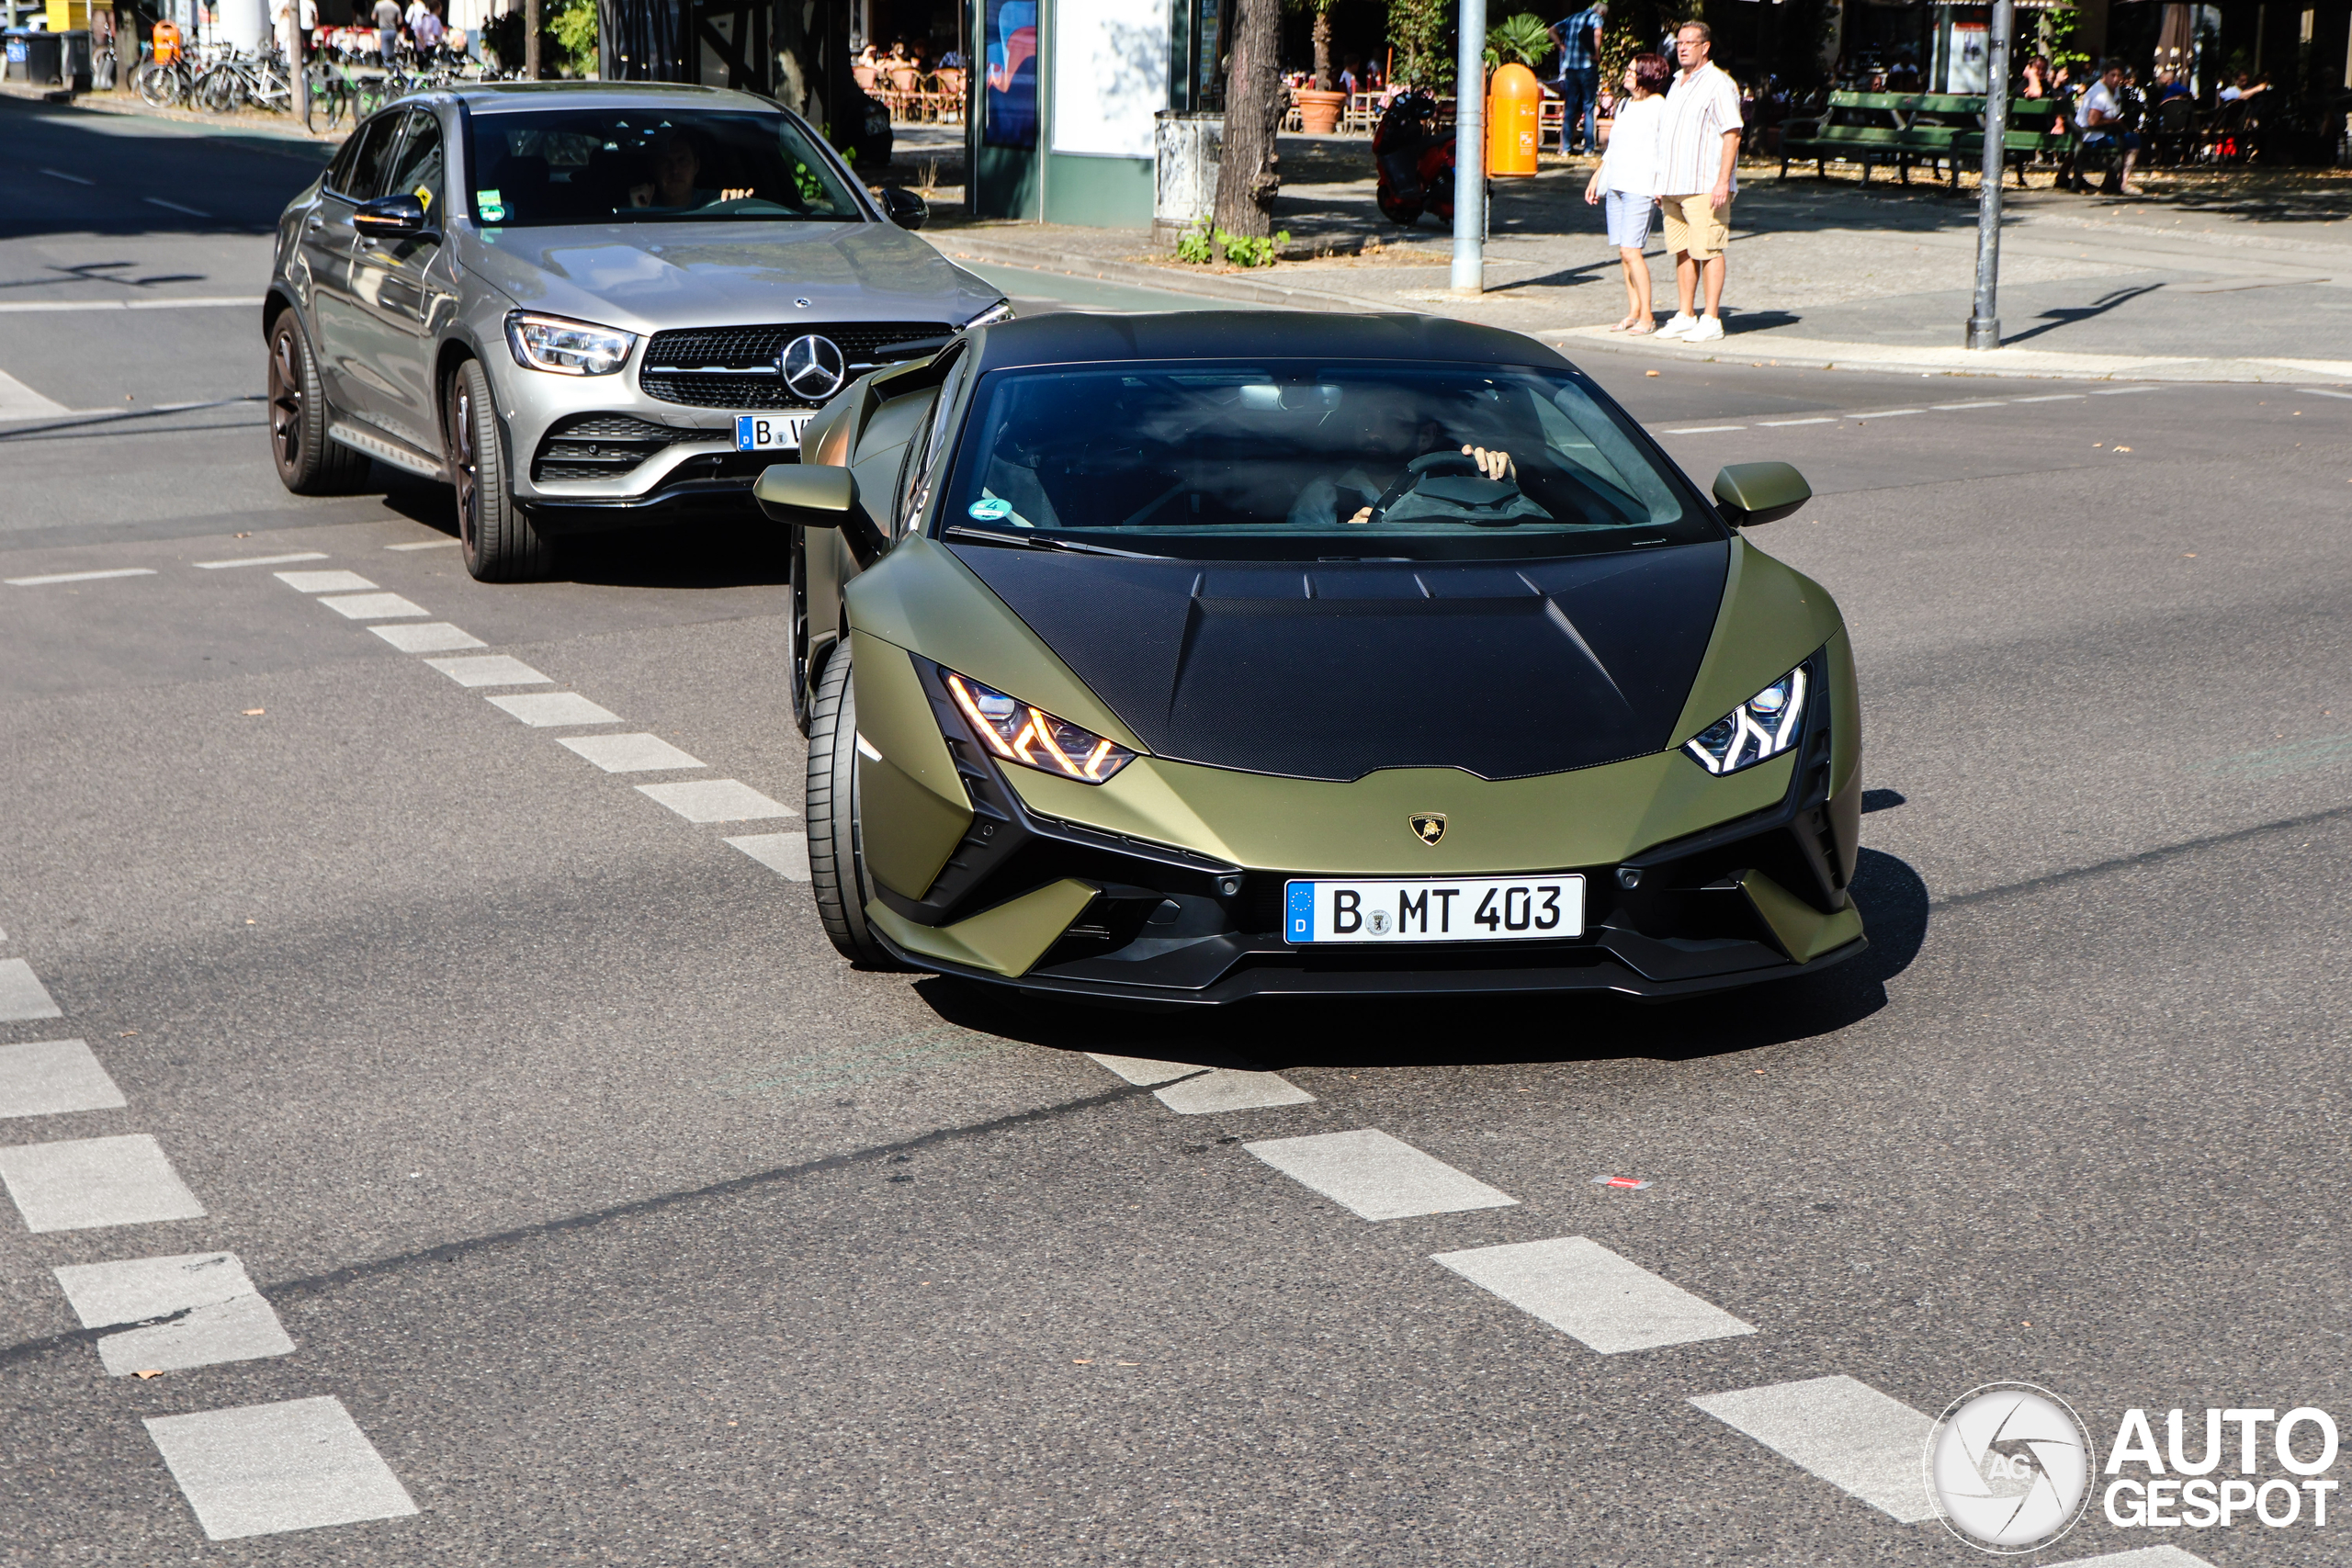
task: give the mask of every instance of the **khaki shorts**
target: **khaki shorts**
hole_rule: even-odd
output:
[[[1664,244],[1669,253],[1686,253],[1696,261],[1709,261],[1722,254],[1728,243],[1729,202],[1718,209],[1713,205],[1710,192],[1686,196],[1668,196],[1661,198]]]

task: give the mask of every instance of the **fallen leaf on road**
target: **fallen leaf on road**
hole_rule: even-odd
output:
[[[1649,378],[1657,378],[1661,374],[1657,370],[1653,369],[1645,372],[1645,376]]]
[[[257,707],[241,711],[244,716],[263,716],[266,711],[263,708]]]
[[[158,1369],[138,1370],[133,1375],[141,1380],[150,1380],[163,1375],[162,1370]]]

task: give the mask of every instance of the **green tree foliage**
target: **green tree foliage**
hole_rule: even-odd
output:
[[[1388,0],[1388,37],[1395,54],[1394,76],[1396,81],[1442,92],[1452,88],[1455,73],[1454,46],[1456,32],[1455,11],[1449,0]]]
[[[598,70],[599,19],[595,0],[565,0],[553,14],[548,31],[564,52],[571,75],[582,78],[594,78]]]
[[[1533,14],[1522,13],[1510,17],[1487,32],[1485,53],[1489,71],[1514,62],[1534,70],[1553,50],[1550,30],[1543,19]]]

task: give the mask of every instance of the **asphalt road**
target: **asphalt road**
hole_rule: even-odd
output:
[[[0,1018],[35,978],[62,1016],[0,1021],[0,1095],[35,1042],[81,1039],[123,1100],[0,1120],[0,1563],[1959,1563],[1978,1557],[1898,1504],[1905,1458],[1767,1444],[1692,1402],[1842,1378],[1855,1444],[1996,1379],[2041,1382],[2074,1403],[2104,1454],[2125,1411],[2352,1406],[2343,1077],[2352,844],[2352,546],[2345,538],[2352,400],[2265,387],[2098,387],[1589,361],[1689,468],[1785,457],[1819,498],[1758,539],[1837,592],[1853,631],[1866,704],[1865,958],[1817,978],[1702,1002],[1267,1008],[1204,1021],[1032,1009],[947,981],[851,972],[821,937],[805,889],[727,842],[795,821],[690,822],[274,573],[351,570],[579,694],[781,804],[797,802],[802,754],[781,689],[781,564],[757,530],[605,546],[538,586],[476,585],[447,546],[447,493],[420,483],[322,503],[280,493],[262,446],[258,321],[246,308],[113,306],[257,293],[270,214],[307,175],[300,154],[1,104],[0,201]],[[109,1375],[56,1269],[227,1252],[240,1261],[291,1349],[144,1378]],[[1430,1259],[1442,1252],[1585,1236],[1754,1330],[1606,1355]],[[1242,1145],[1372,1129],[1517,1201],[1370,1222]],[[145,1136],[187,1190],[149,1221],[33,1231],[22,1146]],[[325,1434],[200,1483],[267,1528],[209,1540],[182,1484],[206,1466],[183,1416],[333,1401]],[[2044,1562],[2166,1544],[2223,1566],[2341,1562],[2324,1528],[2114,1529],[2098,1508]],[[1280,1074],[1311,1102],[1185,1115],[1084,1052]],[[360,1522],[270,1527],[281,1472],[307,1476]],[[1022,299],[1136,309],[1136,293],[996,270]]]

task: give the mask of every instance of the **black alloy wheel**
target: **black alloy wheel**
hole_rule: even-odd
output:
[[[469,574],[479,581],[506,582],[535,581],[548,576],[552,565],[552,547],[514,502],[488,376],[478,360],[466,359],[450,375],[445,395],[445,432],[450,479],[454,488],[462,558]]]
[[[266,385],[272,458],[283,486],[299,496],[342,493],[355,487],[368,470],[368,457],[328,439],[326,433],[332,416],[300,321],[290,308],[280,313],[270,334]]]

